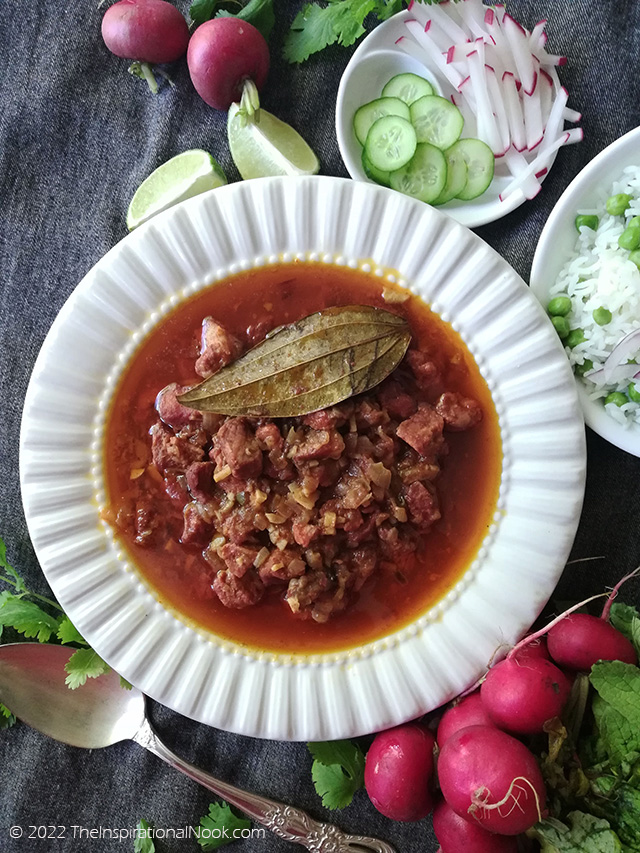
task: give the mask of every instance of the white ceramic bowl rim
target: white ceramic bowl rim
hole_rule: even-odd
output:
[[[243,734],[288,740],[321,740],[355,736],[400,723],[440,705],[473,682],[501,643],[512,643],[532,623],[553,590],[573,542],[582,503],[585,466],[584,431],[571,372],[553,330],[527,287],[502,258],[471,232],[428,206],[378,187],[335,177],[258,179],[219,188],[164,212],[121,241],[82,280],[55,320],[36,363],[25,400],[20,447],[21,486],[26,517],[37,556],[54,593],[78,629],[112,667],[153,698],[196,720]],[[254,652],[194,628],[163,606],[141,580],[98,513],[105,498],[102,465],[102,428],[116,380],[141,339],[183,298],[241,269],[297,259],[367,268],[384,281],[385,274],[419,294],[462,335],[488,384],[499,416],[504,456],[499,502],[489,533],[464,577],[441,602],[413,624],[390,636],[348,652],[301,657]]]
[[[543,305],[547,304],[550,287],[556,279],[562,267],[574,250],[576,239],[574,220],[579,208],[593,208],[596,199],[610,187],[628,164],[640,165],[640,127],[636,127],[616,140],[599,153],[582,169],[565,190],[552,211],[541,233],[533,259],[530,280],[531,288]],[[624,427],[607,414],[601,402],[590,399],[584,384],[579,378],[575,379],[586,424],[603,438],[615,446],[636,456],[640,456],[640,425],[634,424]]]

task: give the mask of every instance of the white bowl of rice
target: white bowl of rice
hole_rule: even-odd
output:
[[[570,184],[554,208],[542,232],[534,257],[531,273],[531,288],[546,309],[565,345],[565,351],[573,368],[587,425],[613,445],[640,457],[640,130],[639,126],[615,141],[592,160]]]

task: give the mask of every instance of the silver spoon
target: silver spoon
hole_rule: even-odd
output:
[[[104,747],[130,739],[152,752],[164,761],[225,800],[284,840],[300,844],[314,853],[395,853],[394,848],[382,841],[372,838],[345,834],[336,826],[316,821],[302,810],[264,797],[249,793],[222,781],[178,757],[162,742],[151,726],[146,713],[144,694],[136,689],[126,690],[121,687],[118,675],[112,671],[96,679],[90,679],[76,691],[71,691],[65,683],[65,667],[70,655],[70,649],[50,644],[19,643],[0,645],[0,699],[17,718],[46,735],[69,745],[90,749]]]

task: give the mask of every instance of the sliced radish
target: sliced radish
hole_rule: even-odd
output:
[[[486,66],[486,73],[487,87],[492,108],[496,118],[497,127],[500,140],[500,145],[503,155],[508,150],[511,144],[511,138],[509,130],[509,123],[506,108],[501,89],[495,70],[489,66]]]
[[[530,95],[523,96],[523,109],[527,149],[532,152],[542,141],[544,134],[541,104],[541,97],[539,91],[540,86],[536,86],[536,90]]]
[[[447,64],[446,58],[433,40],[430,35],[417,20],[410,20],[406,22],[406,26],[409,31],[418,44],[422,47],[433,64],[443,76],[453,87],[457,89],[462,81],[462,75],[452,66]]]
[[[513,147],[518,151],[522,151],[527,148],[523,114],[521,104],[516,85],[516,81],[514,75],[506,71],[502,78],[502,86],[503,94]]]
[[[545,167],[545,161],[547,157],[569,141],[570,137],[570,132],[564,132],[561,137],[547,147],[546,151],[542,152],[516,177],[508,184],[500,194],[500,200],[504,201],[511,193],[521,188],[528,177],[535,176],[540,169]]]
[[[519,176],[527,169],[528,163],[525,156],[512,147],[506,153],[504,159],[510,171],[514,178]],[[539,180],[539,176],[537,173],[525,178],[521,186],[521,190],[528,200],[532,199],[538,194],[541,189],[541,184]]]
[[[505,14],[502,25],[506,37],[512,51],[515,63],[525,94],[532,94],[536,85],[537,75],[532,58],[527,32],[511,15]]]

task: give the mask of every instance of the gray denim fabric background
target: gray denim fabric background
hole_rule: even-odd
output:
[[[226,147],[225,116],[204,105],[191,86],[184,59],[169,68],[176,89],[164,85],[154,98],[143,83],[126,75],[127,63],[108,54],[101,40],[97,0],[78,3],[50,0],[0,4],[0,412],[0,533],[7,543],[9,558],[36,591],[47,589],[31,548],[21,506],[18,473],[18,445],[22,403],[33,362],[56,313],[90,267],[126,233],[125,212],[133,191],[153,169],[178,152],[195,147],[207,148],[219,159],[231,180],[238,179]],[[0,852],[65,851],[93,853],[134,849],[131,842],[74,839],[72,826],[132,828],[142,816],[163,828],[197,823],[212,798],[204,791],[131,742],[89,753],[53,742],[20,724],[0,736]],[[572,107],[583,112],[584,142],[561,150],[539,196],[498,222],[478,229],[478,234],[503,255],[527,281],[538,236],[556,200],[578,171],[610,142],[639,124],[640,3],[635,0],[508,0],[511,13],[528,26],[548,17],[549,51],[568,55],[568,65],[560,70]],[[242,786],[307,808],[316,818],[331,818],[346,830],[385,837],[406,853],[435,853],[437,846],[428,819],[416,825],[395,824],[377,814],[362,791],[348,809],[332,815],[324,811],[311,783],[311,761],[305,745],[261,741],[212,730],[154,704],[150,713],[161,735],[181,756]],[[573,600],[598,592],[640,563],[640,461],[588,433],[588,494],[572,558],[601,556],[605,559],[568,566],[557,592],[557,600]],[[271,43],[272,66],[262,105],[301,131],[321,158],[323,174],[346,176],[334,134],[334,104],[340,76],[353,49],[330,48],[297,68],[280,59],[282,36],[302,2],[276,0],[278,24]],[[283,851],[295,848],[270,836],[265,839],[234,843],[233,851]],[[27,840],[28,826],[48,824],[67,826],[65,840]],[[158,841],[158,853],[197,850],[196,842]],[[7,829],[21,824],[26,836],[12,841]],[[627,601],[640,598],[638,583],[625,590]],[[187,14],[188,2],[176,3]]]

